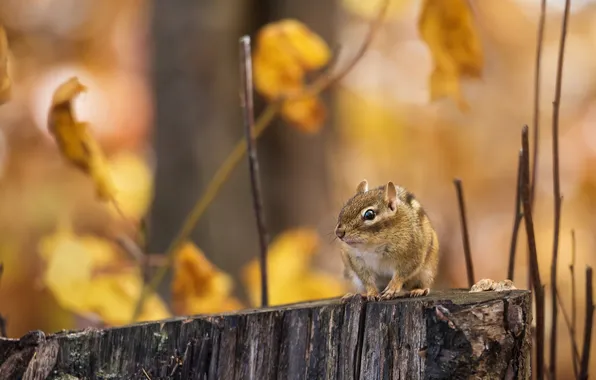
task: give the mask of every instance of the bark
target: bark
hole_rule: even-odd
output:
[[[437,291],[424,298],[403,298],[386,302],[367,302],[357,298],[345,303],[334,299],[219,315],[197,316],[104,329],[91,329],[75,332],[61,332],[46,336],[37,330],[20,339],[0,339],[0,378],[49,379],[348,379],[530,379],[530,328],[531,314],[530,291],[519,291],[469,293],[463,290],[451,290],[446,292]]]

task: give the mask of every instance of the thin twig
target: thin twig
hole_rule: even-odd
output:
[[[147,380],[151,380],[151,378],[148,374],[144,368],[141,368],[142,372],[146,378]]]
[[[147,239],[148,233],[148,227],[147,218],[143,217],[140,221],[139,226],[139,230],[137,234],[137,240],[135,244],[144,255],[144,259],[139,263],[141,270],[143,281],[143,288],[150,280],[151,271],[150,273],[151,263],[151,256],[156,256],[148,253]]]
[[[265,219],[263,209],[263,204],[256,144],[256,138],[254,134],[254,108],[252,71],[251,44],[249,36],[245,36],[240,39],[240,76],[242,85],[241,98],[241,106],[243,110],[244,123],[247,145],[249,169],[254,208],[260,247],[261,296],[261,303],[262,307],[266,307],[268,303],[267,261],[268,235],[265,224]]]
[[[536,305],[536,344],[537,380],[542,380],[544,377],[544,332],[545,328],[544,321],[544,290],[541,282],[539,270],[535,236],[533,223],[532,212],[530,197],[530,177],[529,154],[528,129],[527,125],[522,128],[523,176],[522,199],[527,238],[528,242],[530,259],[531,275],[533,286]]]
[[[122,235],[116,236],[114,240],[120,247],[126,253],[138,263],[140,264],[144,262],[146,256],[140,247],[130,238],[123,234]]]
[[[570,273],[571,277],[571,316],[570,335],[572,340],[575,340],[576,334],[577,309],[576,304],[576,291],[575,270],[576,248],[576,243],[575,230],[571,229],[571,241],[572,245],[571,250],[571,262],[569,266]],[[577,360],[573,361],[574,376],[577,378],[579,370],[579,354]]]
[[[540,81],[542,49],[544,37],[546,6],[546,0],[541,0],[541,9],[538,23],[537,40],[535,61],[534,92],[533,126],[533,153],[531,187],[531,205],[534,206],[536,184],[538,172],[537,168],[538,166],[539,140],[539,129],[540,107]]]
[[[553,102],[552,137],[553,171],[554,220],[553,243],[551,269],[551,286],[552,308],[552,327],[550,347],[550,364],[549,369],[553,378],[556,376],[556,351],[557,329],[557,310],[555,288],[556,290],[557,272],[557,263],[559,240],[561,212],[560,178],[559,169],[559,119],[563,71],[564,57],[566,39],[570,5],[570,0],[566,0],[562,23],[557,66],[555,94]]]
[[[586,269],[586,310],[584,326],[583,348],[582,352],[581,363],[579,378],[581,380],[588,380],[588,369],[589,363],[592,332],[593,317],[594,311],[593,292],[592,275],[593,277],[592,268],[588,266]]]
[[[354,56],[343,69],[334,74],[331,73],[320,76],[304,90],[289,96],[292,99],[311,96],[315,95],[332,86],[346,76],[355,66],[366,53],[378,31],[387,12],[391,0],[384,0],[380,6],[376,17],[372,22],[365,38]]]
[[[521,207],[521,195],[520,195],[522,183],[522,151],[520,150],[518,158],[518,166],[516,188],[516,194],[514,216],[515,214],[512,235],[510,246],[510,251],[507,278],[513,281],[514,274],[515,260],[516,251],[519,228],[523,217],[523,213]]]
[[[190,341],[186,346],[182,359],[181,359],[177,357],[175,359],[175,363],[174,367],[170,373],[170,378],[174,377],[178,368],[186,362],[189,349],[191,345]]]
[[[546,0],[541,0],[541,7],[538,25],[535,64],[534,91],[533,129],[533,154],[531,186],[530,202],[532,207],[534,207],[535,201],[535,193],[537,181],[538,171],[539,139],[540,98],[540,79],[542,51],[544,36],[545,19],[546,9]],[[532,290],[532,282],[530,270],[531,266],[529,261],[528,262],[528,289]],[[528,260],[529,260],[529,251],[528,253]]]
[[[151,261],[154,261],[156,255],[151,255],[144,252],[142,248],[132,239],[126,235],[122,234],[114,238],[115,242],[119,245],[121,249],[125,252],[135,261],[141,272],[143,283],[144,286],[148,281],[149,279],[149,271],[151,266]]]
[[[560,219],[560,215],[562,196],[559,196],[555,202],[555,226],[553,248],[550,276],[551,296],[551,327],[550,348],[549,367],[550,377],[556,379],[557,342],[558,321],[557,292],[557,275],[558,253]],[[557,184],[555,193],[559,190]]]
[[[473,264],[470,246],[469,238],[466,215],[464,198],[463,193],[462,183],[460,179],[457,178],[453,181],[455,186],[457,194],[459,207],[462,232],[462,238],[465,258],[466,264],[467,275],[469,287],[471,287],[475,284],[475,280]]]
[[[574,367],[578,365],[580,361],[579,351],[573,330],[572,324],[569,316],[565,309],[561,298],[558,289],[556,291],[557,301],[561,312],[564,318],[565,323],[569,331],[571,344],[572,348],[572,362],[574,363]],[[577,378],[577,372],[574,377]]]
[[[154,292],[160,284],[174,260],[174,254],[194,229],[200,218],[214,199],[244,156],[246,152],[246,142],[243,138],[236,145],[233,150],[218,169],[208,184],[205,191],[195,204],[185,220],[181,229],[164,254],[167,258],[166,265],[159,269],[148,284],[144,286],[134,311],[132,321],[136,321],[142,309],[144,301],[148,294]],[[331,86],[347,75],[360,59],[364,56],[375,36],[385,16],[390,0],[384,0],[377,17],[371,23],[368,33],[356,54],[348,63],[345,68],[332,75],[326,73],[322,74],[325,79],[316,80],[304,89],[304,94],[298,93],[271,101],[255,122],[254,130],[255,138],[259,137],[267,128],[278,114],[284,100],[299,98],[304,95],[314,95],[326,89],[323,85]]]

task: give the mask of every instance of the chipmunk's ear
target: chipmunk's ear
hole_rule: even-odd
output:
[[[397,191],[396,187],[393,182],[388,182],[386,186],[385,193],[385,199],[386,203],[391,210],[395,212],[397,205],[398,201],[397,196]]]
[[[357,187],[357,193],[363,193],[368,191],[368,183],[366,179],[365,178],[362,182],[361,181]]]

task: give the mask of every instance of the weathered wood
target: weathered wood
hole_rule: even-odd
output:
[[[471,293],[459,289],[445,292],[434,291],[429,297],[378,302],[367,302],[357,298],[345,303],[335,299],[220,315],[179,318],[106,329],[91,329],[75,332],[61,332],[46,336],[39,332],[32,332],[20,339],[0,339],[0,378],[47,379],[224,379],[464,379],[472,378],[493,379],[530,379],[530,328],[531,314],[530,293],[523,290]]]

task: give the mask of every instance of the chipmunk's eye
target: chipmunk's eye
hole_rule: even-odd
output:
[[[376,215],[374,210],[370,209],[367,209],[363,215],[363,217],[365,220],[369,220],[369,221],[374,219]]]

